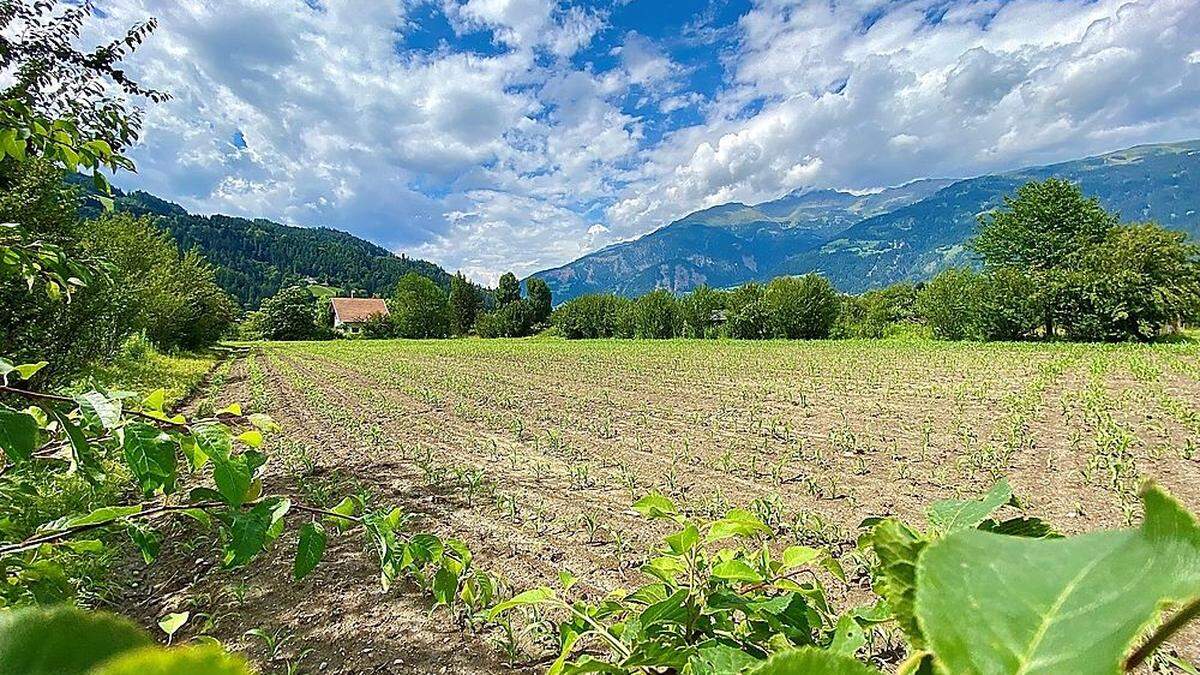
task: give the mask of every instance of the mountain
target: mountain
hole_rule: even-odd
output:
[[[549,283],[557,303],[587,292],[614,292],[633,296],[659,287],[682,293],[701,284],[720,287],[782,275],[821,272],[845,292],[857,292],[905,280],[926,279],[945,267],[972,261],[965,245],[976,229],[978,215],[997,206],[1021,184],[1054,176],[1070,180],[1127,220],[1153,220],[1200,238],[1200,141],[1141,146],[1090,158],[961,180],[923,180],[869,194],[830,190],[799,191],[759,205],[727,204],[696,212],[632,241],[615,244],[558,268],[535,273]]]
[[[281,287],[308,282],[369,295],[387,295],[401,276],[414,271],[432,279],[444,288],[449,289],[451,275],[436,264],[395,254],[382,247],[344,232],[324,227],[311,228],[290,226],[263,219],[248,219],[221,215],[205,216],[190,214],[180,206],[144,192],[125,193],[115,190],[117,210],[152,216],[158,225],[170,233],[184,251],[196,247],[217,269],[217,283],[248,309],[257,308],[263,299],[273,296]]]

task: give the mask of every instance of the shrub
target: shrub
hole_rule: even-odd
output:
[[[319,333],[316,321],[317,299],[303,286],[293,286],[282,290],[271,298],[265,301],[257,319],[260,338],[268,340],[302,340],[311,339]]]
[[[969,268],[951,268],[940,273],[927,283],[917,296],[917,312],[926,320],[936,338],[948,340],[976,340],[983,339],[980,316],[980,301],[983,294],[984,279],[983,275]]]
[[[432,279],[413,272],[402,277],[396,287],[388,304],[391,318],[394,326],[396,337],[415,339],[444,338],[449,335],[450,325],[450,314],[447,295]]]
[[[765,339],[768,334],[768,315],[763,300],[764,286],[751,282],[738,287],[726,296],[726,318],[725,331],[729,337],[741,339]]]
[[[480,315],[476,321],[476,332],[480,337],[489,338],[523,337],[529,335],[533,330],[536,311],[532,303],[528,300],[519,300],[503,306],[494,311]]]
[[[838,294],[830,282],[820,275],[810,274],[798,277],[780,277],[773,280],[767,285],[763,295],[763,303],[768,314],[769,330],[773,337],[791,339],[820,339],[829,337],[832,326],[837,317],[839,302]]]
[[[544,324],[549,321],[552,311],[552,294],[548,285],[542,278],[532,277],[526,281],[527,298],[530,303],[532,312],[532,323],[537,324]]]
[[[725,294],[706,286],[700,286],[679,300],[679,310],[682,337],[701,338],[714,338],[718,336],[718,322],[715,317],[725,309]]]
[[[634,337],[645,339],[667,339],[675,337],[678,333],[679,314],[678,301],[673,294],[664,289],[656,289],[634,300],[632,313]]]
[[[614,337],[617,333],[618,315],[622,307],[630,304],[628,300],[612,294],[588,294],[572,299],[555,309],[550,320],[563,336],[569,339],[589,339]]]

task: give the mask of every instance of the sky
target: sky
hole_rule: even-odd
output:
[[[730,201],[757,203],[806,187],[869,190],[925,177],[963,177],[1097,154],[1141,143],[1200,138],[1200,0],[464,0],[95,0],[98,17],[87,38],[99,39],[153,15],[160,28],[125,64],[140,83],[171,93],[169,103],[148,106],[142,140],[129,153],[139,171],[114,180],[123,189],[144,189],[197,213],[221,213],[341,229],[492,285],[508,269],[522,277],[654,229],[695,210]]]

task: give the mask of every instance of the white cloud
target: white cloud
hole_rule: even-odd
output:
[[[724,68],[721,84],[697,91],[689,86],[698,66],[628,26],[611,26],[609,13],[559,0],[389,0],[308,4],[300,0],[109,0],[100,31],[110,35],[149,15],[158,16],[161,27],[128,63],[130,72],[148,85],[170,91],[175,99],[149,110],[143,142],[132,152],[141,173],[117,179],[120,186],[146,189],[193,209],[337,227],[492,281],[506,268],[523,273],[564,263],[588,250],[647,231],[694,209],[730,200],[753,202],[802,186],[866,189],[929,175],[957,176],[1075,157],[1132,144],[1200,136],[1200,4],[1193,0],[966,0],[947,5],[939,0],[815,2],[811,0],[759,0],[735,25],[715,26],[704,16],[680,36]],[[429,50],[410,49],[411,38],[433,11],[442,13],[461,40],[491,41],[492,49],[466,50],[452,38]],[[245,148],[230,142],[240,132]]]
[[[864,188],[898,183],[924,176],[963,176],[1039,162],[1074,158],[1131,144],[1200,136],[1200,65],[1194,57],[1195,35],[1200,34],[1200,5],[1192,0],[1098,0],[1094,2],[1032,0],[961,2],[934,21],[939,3],[916,1],[883,6],[873,2],[824,3],[783,0],[760,0],[740,21],[741,39],[729,87],[718,97],[703,125],[676,131],[650,153],[646,172],[608,210],[611,227],[627,236],[700,207],[728,200],[756,202],[802,186]],[[757,102],[757,113],[745,115],[745,106]]]

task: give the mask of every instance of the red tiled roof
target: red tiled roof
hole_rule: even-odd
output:
[[[388,315],[389,311],[384,300],[376,298],[331,298],[335,318],[342,323],[356,323],[365,321],[374,315]]]

